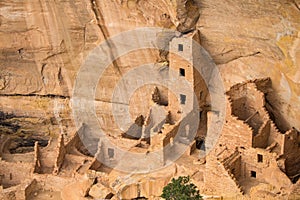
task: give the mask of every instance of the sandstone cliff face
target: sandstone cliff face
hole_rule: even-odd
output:
[[[20,1],[0,1],[0,79],[1,111],[16,114],[15,124],[20,116],[27,116],[33,125],[29,129],[33,132],[49,125],[33,122],[37,115],[42,121],[52,118],[57,127],[63,127],[64,133],[73,132],[68,127],[72,126],[71,113],[69,103],[77,73],[89,52],[101,42],[113,35],[138,27],[153,26],[169,28],[183,32],[187,32],[195,28],[201,31],[201,44],[209,52],[219,68],[226,88],[236,83],[249,79],[270,76],[276,91],[279,95],[278,102],[275,106],[279,108],[281,113],[291,125],[299,129],[300,107],[299,100],[300,68],[300,22],[300,1],[295,0],[273,1],[244,1],[232,0],[228,1],[220,0],[215,1],[203,0],[171,0],[152,1],[140,0],[113,0],[109,1],[93,0],[52,1],[38,0],[30,0]],[[103,77],[101,87],[106,89],[107,94],[103,95],[100,88],[96,97],[102,108],[111,106],[109,100],[115,84],[124,73],[141,63],[148,61],[154,62],[162,60],[160,52],[152,51],[134,52],[126,58],[121,58],[117,63],[118,70],[112,67]],[[38,107],[35,101],[43,100],[45,108]],[[64,109],[57,109],[57,102],[63,102]],[[6,127],[2,122],[1,127]]]
[[[291,125],[299,128],[299,115],[297,110],[299,110],[299,72],[300,67],[299,62],[299,34],[300,22],[299,1],[222,1],[200,1],[201,16],[197,26],[202,34],[202,45],[208,50],[215,61],[218,65],[224,79],[224,83],[226,87],[234,83],[240,82],[247,79],[270,76],[272,80],[274,88],[279,94],[275,107],[279,108],[284,116]]]

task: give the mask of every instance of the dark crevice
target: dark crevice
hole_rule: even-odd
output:
[[[261,54],[261,52],[257,51],[259,52],[255,52],[250,54],[238,56],[228,60],[228,61],[217,63],[218,64],[226,64],[235,60],[242,58],[248,57],[255,56],[259,54]]]
[[[129,104],[128,103],[118,102],[109,101],[107,100],[95,99],[95,101],[97,101],[105,103],[117,104],[124,105],[128,105],[129,107]]]
[[[50,55],[43,59],[43,61],[47,60],[53,57],[66,53],[65,51],[60,51],[62,52],[55,53]]]
[[[43,84],[45,84],[45,82],[44,71],[47,64],[45,63],[43,63],[42,66],[41,71],[41,75]]]
[[[38,142],[38,145],[42,147],[46,147],[48,144],[48,139],[34,138],[18,138],[13,140],[9,148],[9,152],[13,154],[18,153],[23,153],[32,152],[34,149],[35,142]]]
[[[214,57],[218,56],[222,56],[229,53],[233,51],[232,49],[225,52],[222,52],[218,54],[214,55]],[[225,50],[224,48],[222,51]]]
[[[61,70],[61,67],[59,67],[58,75],[57,76],[59,77],[57,77],[60,84],[64,83],[63,82],[63,78]]]
[[[105,41],[109,48],[109,55],[111,59],[113,65],[117,70],[122,77],[122,74],[120,68],[119,68],[117,63],[115,59],[116,58],[114,54],[114,52],[116,49],[115,45],[109,40],[109,33],[106,27],[105,28],[105,23],[104,18],[100,10],[96,1],[97,0],[91,0],[92,8],[92,10],[96,18],[98,27],[99,27],[101,33],[103,34]]]

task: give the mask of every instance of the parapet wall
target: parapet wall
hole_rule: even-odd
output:
[[[270,120],[268,120],[264,122],[264,123],[260,128],[258,132],[258,134],[253,137],[253,147],[256,148],[268,148],[266,147],[270,144],[268,143],[271,129],[271,124]]]
[[[220,161],[218,161],[216,157],[212,155],[208,155],[206,161],[206,171],[204,181],[206,190],[202,192],[208,195],[219,195],[221,194],[229,198],[236,198],[239,196],[241,197],[243,194],[242,188],[238,185],[238,183],[232,174],[228,172],[228,171]]]
[[[35,142],[34,149],[34,154],[33,169],[33,173],[39,173],[41,172],[41,168],[40,153],[40,149],[38,145],[38,142]]]
[[[64,161],[66,153],[66,150],[64,144],[64,138],[62,134],[61,134],[59,138],[58,145],[56,151],[56,157],[55,161],[54,166],[53,174],[58,174],[61,167]]]

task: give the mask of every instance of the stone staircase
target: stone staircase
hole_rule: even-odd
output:
[[[244,188],[240,185],[238,180],[236,178],[234,174],[233,174],[228,166],[229,166],[234,162],[241,157],[240,153],[237,151],[235,151],[232,155],[226,158],[222,161],[221,162],[223,165],[228,174],[234,182],[237,187],[242,195],[243,193],[244,195]]]

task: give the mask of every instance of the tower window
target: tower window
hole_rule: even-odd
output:
[[[185,76],[185,69],[181,68],[180,67],[179,72],[180,76]]]
[[[180,94],[180,102],[181,104],[185,104],[186,102],[186,95]]]
[[[178,44],[178,51],[183,51],[183,44]]]
[[[258,162],[263,162],[263,155],[259,154],[257,154],[257,158]]]
[[[256,178],[256,172],[255,171],[251,171],[250,173],[251,177]]]
[[[108,148],[108,155],[110,159],[114,158],[114,149],[110,148]]]

